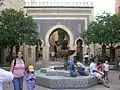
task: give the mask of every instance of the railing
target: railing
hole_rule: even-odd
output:
[[[78,1],[70,0],[72,1],[68,0],[70,1],[66,0],[65,1],[63,0],[30,0],[32,1],[29,0],[25,1],[25,6],[67,6],[65,7],[70,6],[79,7],[77,6],[82,7],[93,7],[93,2],[91,2],[88,0],[89,1],[84,0],[80,1],[82,0],[76,0]]]

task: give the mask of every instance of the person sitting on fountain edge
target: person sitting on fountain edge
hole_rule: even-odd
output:
[[[70,76],[72,77],[76,77],[77,75],[77,68],[76,70],[77,67],[74,63],[76,62],[72,61],[72,58],[71,60],[69,56],[68,55],[67,67],[70,72]],[[76,67],[75,68],[75,66],[76,66]]]
[[[84,65],[81,63],[77,57],[78,56],[74,56],[74,62],[76,62],[77,66],[77,71],[79,75],[84,76],[88,76],[90,74],[88,73],[87,72]]]
[[[90,74],[88,73],[87,72],[84,65],[80,62],[77,62],[78,68],[78,73],[82,76],[88,76]]]

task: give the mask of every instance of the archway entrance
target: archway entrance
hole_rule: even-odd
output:
[[[68,42],[67,46],[71,48],[73,46],[74,42],[74,37],[71,31],[72,30],[69,30],[66,26],[60,25],[56,25],[54,26],[49,30],[48,31],[45,36],[45,43],[43,47],[43,60],[42,61],[44,62],[42,62],[44,66],[44,67],[48,67],[50,64],[50,45],[51,47],[50,43],[51,45],[50,41],[50,37],[52,33],[58,29],[62,29],[61,30],[66,32],[68,34],[65,36],[69,36],[69,40],[66,42]],[[59,43],[58,42],[55,42],[55,45],[57,43],[59,46]],[[61,65],[62,62],[60,61],[62,60],[58,61],[59,64],[59,61]],[[68,47],[68,49],[69,49],[69,48]],[[57,65],[57,64],[56,63],[56,65]]]
[[[51,33],[49,37],[49,41],[50,47],[49,48],[50,56],[49,54],[50,58],[50,61],[56,61],[63,60],[63,56],[64,52],[61,51],[64,50],[68,50],[69,48],[69,46],[68,46],[70,42],[70,38],[67,32],[61,28],[57,28],[52,32]]]
[[[79,61],[83,61],[83,40],[82,39],[78,39],[76,42],[77,47],[76,48],[76,55]]]

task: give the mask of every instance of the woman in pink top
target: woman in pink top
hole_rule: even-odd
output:
[[[22,90],[23,84],[23,80],[25,69],[25,64],[23,59],[22,58],[22,52],[18,52],[17,57],[17,58],[12,61],[11,66],[11,72],[12,72],[14,76],[13,83],[14,87],[14,90]]]

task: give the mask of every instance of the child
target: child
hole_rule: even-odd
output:
[[[103,70],[105,75],[105,79],[108,83],[109,80],[108,79],[109,67],[109,66],[107,59],[103,65]]]
[[[34,73],[34,67],[31,65],[29,65],[26,72],[26,75],[27,87],[28,90],[34,90],[35,88],[35,81],[36,77]]]

